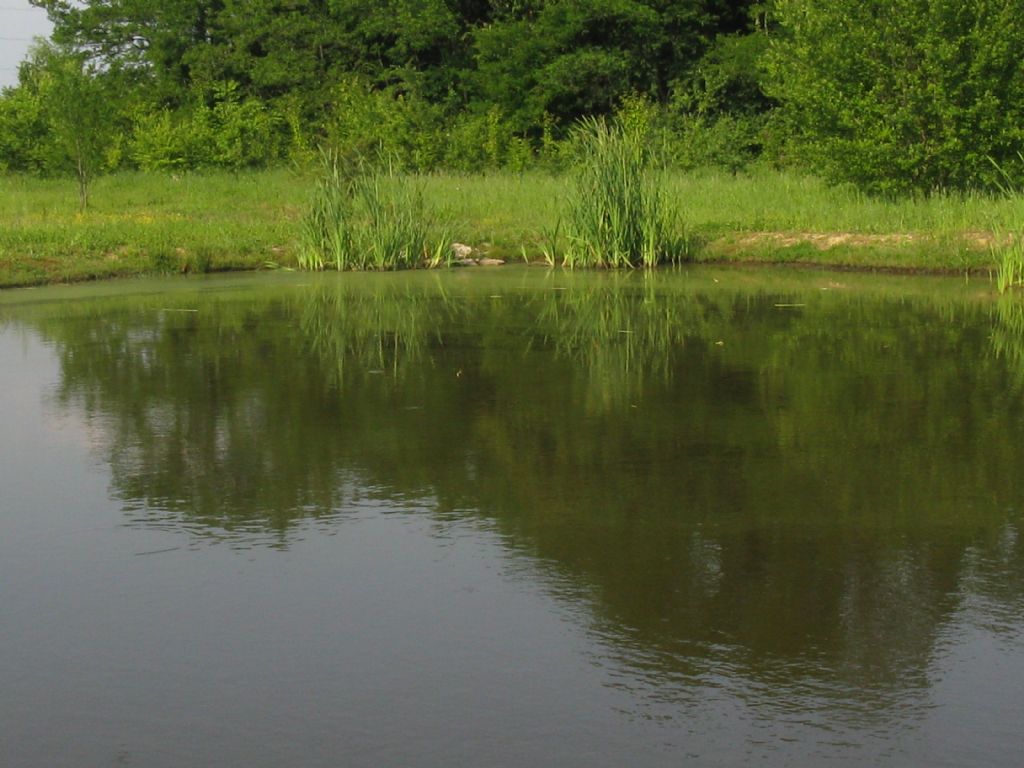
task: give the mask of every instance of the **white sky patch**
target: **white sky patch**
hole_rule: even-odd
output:
[[[30,6],[27,0],[0,0],[0,87],[17,85],[17,67],[26,55],[34,37],[48,37],[52,29],[51,25],[44,10]]]

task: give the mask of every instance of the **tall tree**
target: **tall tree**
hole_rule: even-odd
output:
[[[635,90],[647,90],[652,78],[659,24],[658,15],[652,8],[635,0],[565,0],[546,4],[534,15],[513,12],[503,21],[483,28],[477,33],[478,65],[477,81],[484,100],[499,105],[521,131],[540,125],[546,112],[564,122],[569,122],[584,114],[608,112],[625,94]]]
[[[476,32],[478,92],[485,101],[498,104],[520,131],[537,127],[547,112],[565,125],[586,114],[603,113],[612,110],[626,94],[637,92],[662,101],[685,79],[718,35],[745,31],[750,24],[750,2],[728,3],[712,0],[494,0],[494,22]]]
[[[80,3],[67,0],[28,0],[34,5],[45,8],[54,26],[52,37],[55,43],[82,52],[103,69],[132,71],[149,76],[159,90],[159,96],[168,100],[186,94],[190,79],[189,52],[196,47],[218,42],[216,19],[223,6],[222,0],[88,0]]]
[[[182,101],[195,82],[236,81],[246,94],[270,100],[288,94],[321,92],[325,81],[337,81],[342,75],[359,74],[384,83],[403,81],[421,86],[433,97],[445,94],[459,67],[470,64],[472,57],[461,39],[467,27],[489,19],[490,5],[482,0],[121,0],[29,0],[46,9],[55,26],[53,40],[80,51],[106,68],[145,71],[159,87],[160,98]]]

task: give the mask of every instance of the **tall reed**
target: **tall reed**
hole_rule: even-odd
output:
[[[686,239],[679,234],[676,220],[667,204],[663,174],[648,145],[643,130],[628,126],[617,120],[610,123],[602,119],[588,118],[579,123],[574,135],[578,162],[575,171],[574,187],[568,205],[567,238],[564,263],[569,268],[577,266],[606,267],[651,267],[664,262],[677,262],[686,255]]]
[[[304,270],[322,270],[329,264],[340,270],[346,258],[353,250],[352,234],[353,206],[353,192],[351,175],[343,171],[336,155],[326,152],[322,156],[322,174],[318,180],[307,212],[301,221],[300,244],[297,255],[298,265]]]
[[[385,270],[439,265],[445,261],[448,253],[445,232],[427,206],[421,185],[415,181],[397,176],[391,169],[360,160],[346,166],[332,153],[324,153],[323,172],[317,183],[312,201],[302,224],[298,261],[300,268],[316,270],[331,268],[339,270]],[[439,230],[435,243],[431,239],[431,232]]]
[[[997,232],[995,238],[997,244],[992,247],[997,269],[996,278],[998,291],[1002,294],[1014,287],[1024,285],[1024,237],[1019,235],[1008,239],[1003,237]]]

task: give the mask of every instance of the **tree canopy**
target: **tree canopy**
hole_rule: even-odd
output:
[[[1024,180],[1024,20],[1011,0],[504,0],[28,0],[46,10],[54,24],[53,45],[103,84],[119,149],[105,162],[146,168],[256,165],[297,157],[324,143],[344,152],[383,152],[410,169],[520,167],[534,160],[557,161],[556,146],[580,119],[612,114],[638,98],[653,106],[667,158],[686,168],[710,163],[736,170],[755,159],[798,164],[877,193],[986,188]],[[28,62],[18,86],[0,95],[0,169],[60,171],[37,137],[57,133],[43,109],[34,66]]]
[[[868,190],[888,192],[993,186],[1004,173],[1020,176],[1021,151],[1024,147],[1024,19],[1015,0],[784,0],[777,0],[775,9],[784,33],[768,55],[769,88],[782,104],[789,129],[807,151],[813,165],[834,178],[851,181]]]

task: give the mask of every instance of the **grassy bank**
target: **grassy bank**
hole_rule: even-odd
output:
[[[0,176],[0,287],[144,274],[261,268],[271,264],[289,267],[296,264],[301,220],[313,189],[314,176],[281,169],[261,172],[168,175],[132,173],[100,178],[91,192],[92,206],[84,215],[77,214],[77,191],[72,181]],[[1024,197],[1005,199],[951,196],[895,201],[871,199],[846,188],[832,188],[813,178],[766,171],[738,177],[720,173],[678,174],[668,179],[667,204],[675,206],[692,244],[691,257],[699,261],[790,262],[856,268],[922,269],[957,273],[992,269],[996,261],[991,248],[996,233],[1017,233],[1024,225]],[[499,257],[540,259],[556,232],[563,241],[567,179],[540,173],[475,176],[434,175],[421,180],[426,199],[441,211],[451,239],[472,245]]]

